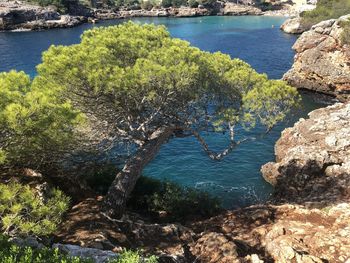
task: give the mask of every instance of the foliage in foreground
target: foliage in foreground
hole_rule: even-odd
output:
[[[303,12],[301,15],[302,19],[302,23],[308,26],[311,26],[316,24],[322,21],[334,18],[338,18],[341,16],[346,15],[350,13],[350,0],[318,0],[316,8],[314,10]]]
[[[44,249],[33,249],[29,247],[20,247],[8,241],[8,239],[4,236],[0,235],[0,263],[63,263],[93,263],[94,261],[90,259],[85,259],[77,257],[72,257],[62,254],[56,249],[42,248]],[[114,260],[110,260],[109,263],[156,263],[158,259],[154,256],[147,258],[142,257],[139,252],[129,251],[125,250],[124,252],[120,254],[119,258]]]
[[[51,167],[57,155],[62,155],[66,148],[73,143],[74,137],[74,130],[82,120],[81,115],[76,111],[72,107],[69,103],[60,101],[57,97],[53,96],[52,91],[49,87],[33,87],[30,77],[23,72],[11,71],[7,73],[0,73],[0,170],[2,165],[6,167],[19,166],[24,168],[33,167],[39,168],[48,163]]]
[[[41,197],[35,194],[29,186],[25,186],[14,182],[9,184],[0,184],[0,225],[4,233],[12,236],[16,235],[23,236],[31,235],[42,236],[48,235],[54,232],[61,221],[63,213],[67,211],[69,204],[69,198],[65,196],[62,192],[56,189],[51,190],[45,197]]]
[[[133,209],[151,214],[156,214],[161,211],[166,212],[167,216],[163,219],[166,221],[184,221],[196,217],[208,217],[213,216],[222,210],[220,202],[218,199],[213,197],[207,193],[202,191],[187,187],[183,187],[175,183],[166,181],[162,181],[148,177],[142,176],[138,181],[128,201],[128,206]]]

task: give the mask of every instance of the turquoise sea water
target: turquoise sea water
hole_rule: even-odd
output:
[[[247,205],[265,200],[270,195],[272,188],[261,178],[260,167],[265,163],[274,160],[274,145],[282,130],[291,125],[301,117],[305,117],[309,111],[324,105],[321,98],[305,94],[303,94],[303,106],[288,116],[287,120],[273,129],[268,135],[262,138],[258,137],[253,141],[241,145],[221,162],[210,160],[194,138],[174,139],[162,147],[158,156],[144,171],[145,175],[172,180],[187,186],[191,186],[206,190],[221,198],[227,208]],[[211,52],[218,51],[243,59],[252,65],[257,71],[266,73],[272,78],[280,78],[291,67],[294,54],[291,48],[297,37],[285,34],[278,29],[285,19],[278,17],[259,17],[247,16],[245,17],[209,17],[187,18],[141,18],[132,20],[141,23],[165,24],[173,36],[190,41],[192,45]],[[84,30],[94,27],[90,23],[75,28],[54,30],[38,32],[19,32],[0,33],[0,72],[12,69],[23,70],[33,76],[35,75],[35,65],[40,64],[41,52],[45,50],[52,44],[60,44],[65,45],[79,42],[79,36]],[[211,135],[207,138],[213,149],[223,149],[227,143],[227,137],[220,135]],[[241,137],[246,136],[253,137],[263,131],[261,127],[256,130],[249,132],[241,130],[237,134]],[[124,20],[104,21],[94,26],[106,26],[120,23]]]

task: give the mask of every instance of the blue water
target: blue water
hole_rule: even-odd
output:
[[[236,150],[220,162],[210,160],[203,151],[194,138],[173,139],[167,144],[163,146],[158,156],[144,171],[145,175],[172,180],[187,186],[191,186],[206,190],[221,198],[225,206],[230,208],[263,201],[270,195],[272,188],[262,179],[259,169],[264,163],[274,160],[274,145],[284,128],[292,125],[298,118],[306,116],[308,112],[323,105],[323,102],[313,96],[303,94],[303,107],[299,109],[289,116],[287,121],[277,126],[264,138],[259,137],[254,141],[240,145]],[[132,20],[141,23],[165,24],[173,36],[190,41],[192,45],[208,51],[220,51],[242,59],[251,64],[257,71],[266,73],[272,78],[280,78],[291,67],[294,54],[291,48],[297,38],[292,35],[285,34],[278,29],[285,19],[278,17],[259,17],[247,16],[245,17],[209,17],[187,18],[141,18]],[[22,70],[33,76],[35,75],[35,66],[40,63],[41,53],[53,44],[67,45],[79,42],[79,37],[83,31],[93,27],[90,23],[75,28],[54,30],[38,32],[19,32],[0,33],[0,72],[13,69]],[[227,137],[220,135],[212,135],[207,138],[211,146],[215,149],[223,149],[227,143]],[[239,136],[246,136],[255,137],[263,130],[259,129],[251,132],[239,131]],[[104,21],[94,26],[103,26],[117,24],[123,22],[121,19],[114,21]]]

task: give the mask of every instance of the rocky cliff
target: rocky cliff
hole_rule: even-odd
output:
[[[67,15],[61,15],[54,9],[49,7],[45,8],[34,5],[24,3],[15,1],[8,1],[4,2],[0,2],[0,31],[11,30],[35,30],[53,28],[73,27],[85,21],[85,17],[75,17]]]
[[[342,35],[344,31],[343,24],[350,19],[350,14],[337,19],[333,19],[325,21],[313,26],[310,31],[304,32],[292,47],[296,52],[293,67],[283,77],[288,83],[299,88],[304,88],[336,96],[342,100],[348,100],[350,97],[350,44],[342,42]]]

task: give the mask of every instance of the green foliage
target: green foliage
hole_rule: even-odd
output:
[[[132,141],[147,141],[150,134],[162,127],[176,126],[185,129],[210,129],[215,126],[225,130],[239,122],[245,122],[249,114],[249,122],[258,121],[271,127],[295,106],[299,98],[296,90],[281,81],[270,80],[264,75],[258,74],[246,63],[238,59],[233,59],[221,53],[209,53],[190,46],[188,42],[172,38],[163,26],[139,25],[129,22],[118,26],[92,29],[83,33],[81,44],[69,46],[52,46],[43,56],[43,63],[37,67],[38,75],[34,81],[35,86],[46,87],[60,91],[63,97],[74,101],[81,111],[88,112],[96,118],[109,124],[110,132]]]
[[[72,257],[65,255],[61,253],[56,249],[50,249],[46,248],[40,249],[33,249],[29,247],[20,247],[16,245],[9,241],[7,237],[0,235],[0,262],[3,263],[64,263],[91,263],[95,262],[91,259],[85,259],[78,257]],[[157,263],[157,257],[153,256],[149,257],[142,257],[139,251],[133,252],[135,251],[124,250],[116,260],[110,260],[109,263]]]
[[[199,4],[197,0],[188,0],[188,6],[192,8],[197,8]]]
[[[159,3],[160,5],[159,1],[155,0],[142,0],[141,3],[141,8],[146,10],[150,10],[154,7],[159,8]]]
[[[107,194],[109,188],[111,184],[115,178],[117,173],[118,173],[118,170],[116,166],[112,164],[104,164],[101,166],[97,166],[89,171],[89,173],[85,175],[84,179],[85,179],[87,183],[92,189],[98,193],[103,195]]]
[[[344,44],[350,44],[350,20],[346,20],[348,21],[341,21],[340,25],[343,29],[343,32],[341,34],[341,42]]]
[[[339,18],[339,17],[350,13],[350,0],[319,0],[315,9],[313,10],[304,12],[301,14],[302,18],[302,22],[304,25],[311,26],[320,22],[324,20],[326,20],[334,18]]]
[[[216,1],[217,0],[199,0],[198,3],[204,6],[208,6],[210,7],[214,5]]]
[[[64,151],[69,144],[74,142],[74,132],[76,127],[83,123],[83,117],[78,111],[74,110],[68,101],[62,102],[58,97],[54,95],[50,87],[32,87],[30,77],[22,72],[11,71],[7,73],[0,73],[0,164],[10,166],[33,167],[37,167],[48,162],[52,163],[57,155]]]
[[[191,188],[183,187],[175,183],[165,181],[161,181],[147,177],[141,177],[138,181],[128,201],[128,206],[133,209],[148,213],[154,214],[164,210],[167,214],[166,221],[172,221],[176,220],[181,221],[195,217],[209,217],[215,215],[222,210],[220,202],[217,198],[211,197],[208,193]]]
[[[158,261],[156,256],[151,256],[147,258],[141,256],[140,252],[136,251],[126,250],[124,250],[120,257],[116,260],[109,263],[157,263]]]
[[[0,183],[0,225],[4,233],[11,235],[31,235],[44,236],[53,233],[61,221],[62,215],[68,210],[69,198],[65,196],[62,192],[56,189],[51,190],[47,197],[38,197],[29,186],[24,186],[17,183],[11,183],[7,185]]]
[[[188,4],[187,0],[162,0],[161,5],[161,6],[166,8],[169,7],[175,7],[188,6]]]
[[[56,6],[58,10],[59,11],[64,13],[66,10],[67,4],[69,0],[28,0],[26,1],[30,2],[43,6]],[[77,1],[78,3],[78,0]]]
[[[139,9],[141,8],[141,4],[142,2],[138,0],[115,0],[114,2],[114,6],[118,8],[123,7],[134,10]]]

